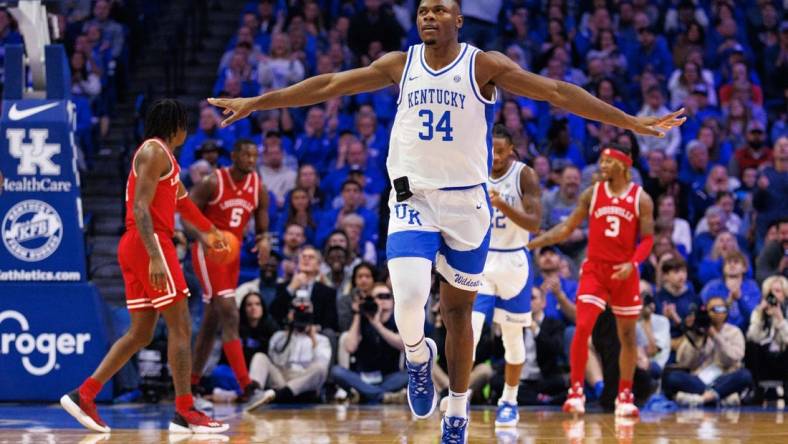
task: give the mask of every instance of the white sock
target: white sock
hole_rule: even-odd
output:
[[[501,401],[516,405],[517,403],[518,386],[511,386],[504,384],[503,392],[501,398],[500,396],[499,402]]]
[[[413,364],[418,364],[427,362],[429,359],[429,347],[428,349],[424,336],[418,343],[412,346],[406,345],[405,349],[407,361]]]
[[[448,407],[446,413],[446,417],[456,417],[467,418],[467,408],[469,392],[457,393],[450,390],[448,400]]]

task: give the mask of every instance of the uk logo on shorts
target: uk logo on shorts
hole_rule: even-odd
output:
[[[55,252],[60,244],[63,236],[63,223],[57,211],[47,203],[39,200],[26,200],[18,203],[9,209],[2,221],[2,238],[4,246],[14,257],[27,262],[37,262],[47,258]]]

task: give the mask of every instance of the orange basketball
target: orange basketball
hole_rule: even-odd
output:
[[[205,255],[206,259],[214,263],[225,264],[232,262],[240,253],[240,241],[234,234],[229,231],[221,230],[226,246],[224,249],[205,248]]]

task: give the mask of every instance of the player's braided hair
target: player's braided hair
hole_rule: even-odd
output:
[[[186,129],[187,125],[187,113],[185,108],[181,102],[173,99],[162,99],[155,102],[148,111],[145,121],[145,132],[144,136],[146,139],[153,138],[159,138],[163,140],[169,139],[175,135],[179,129]]]

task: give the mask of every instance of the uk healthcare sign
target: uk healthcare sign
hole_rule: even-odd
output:
[[[26,84],[23,51],[20,45],[6,45],[2,117],[0,121],[0,170],[4,174],[3,191],[0,197],[0,401],[54,401],[80,384],[99,363],[109,346],[106,307],[94,286],[87,281],[77,156],[74,134],[76,114],[75,106],[70,100],[70,76],[64,49],[59,45],[45,46],[46,90],[31,94]],[[106,385],[99,399],[109,399],[112,389],[112,383]]]

